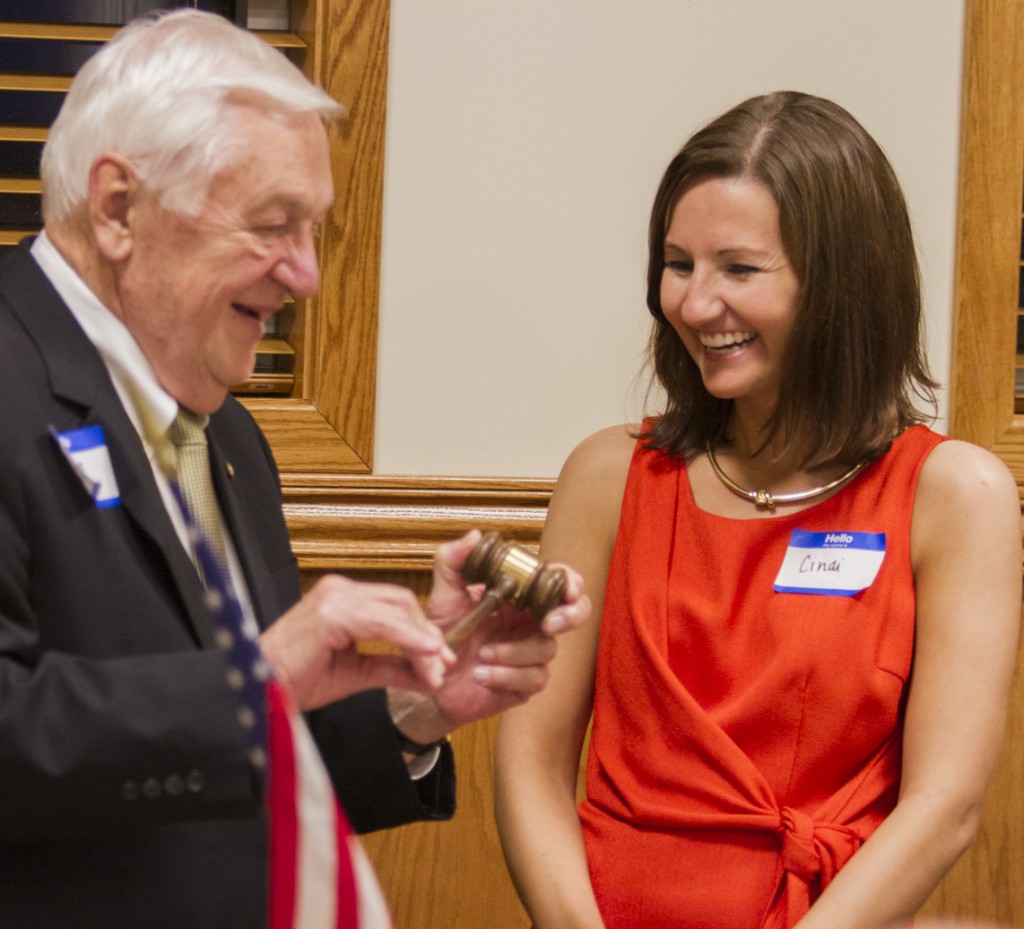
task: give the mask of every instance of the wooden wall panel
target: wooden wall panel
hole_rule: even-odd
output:
[[[314,471],[326,474],[372,470],[379,279],[390,0],[292,0],[292,25],[306,46],[304,72],[346,106],[347,117],[329,129],[336,200],[321,225],[319,240],[321,287],[317,297],[297,303],[291,340],[295,351],[295,385],[292,398],[246,398],[246,403],[268,437],[286,483],[291,475]]]
[[[1017,306],[1021,264],[1022,192],[1024,188],[1024,5],[1017,0],[968,0],[966,7],[964,71],[962,95],[961,150],[954,311],[953,365],[950,396],[950,433],[1000,453],[1015,474],[1024,495],[1024,416],[1014,415],[1014,381]]]
[[[457,814],[450,822],[417,823],[364,836],[362,841],[374,866],[391,910],[395,929],[525,929],[530,925],[506,870],[493,815],[493,750],[497,724],[492,718],[454,732],[452,742],[457,768]],[[426,597],[431,581],[427,571],[382,570],[344,572],[357,580],[400,584]],[[304,572],[304,582],[311,583],[324,572]]]
[[[1024,5],[1018,0],[967,0],[966,7],[953,358],[950,419],[951,434],[1000,453],[1015,475],[1024,500],[1024,416],[1014,415],[1013,384],[1017,303],[1021,257],[1021,204],[1024,187]],[[1007,736],[1000,764],[992,782],[978,839],[928,901],[924,912],[937,915],[987,918],[1024,927],[1024,682],[1021,671],[1024,647],[1018,650],[1018,668],[1011,699]]]
[[[291,476],[285,490],[285,511],[306,587],[327,571],[341,571],[354,579],[401,584],[425,597],[429,590],[432,553],[438,544],[475,528],[494,530],[527,546],[536,549],[553,482],[482,479],[394,478],[355,475],[340,479],[308,475],[299,479]],[[452,822],[415,824],[366,836],[364,842],[391,908],[396,929],[525,929],[529,924],[506,871],[493,816],[493,747],[497,722],[493,718],[459,730],[451,739],[458,771],[457,814]]]
[[[283,482],[284,509],[294,549],[305,571],[401,570],[429,571],[435,547],[474,528],[497,531],[505,537],[534,547],[538,542],[554,481],[481,478],[393,477],[370,475],[323,475],[313,474],[289,474]]]

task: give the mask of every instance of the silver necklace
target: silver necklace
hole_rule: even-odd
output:
[[[841,486],[858,474],[869,462],[863,461],[858,463],[838,478],[822,486],[803,491],[781,494],[773,494],[765,488],[745,489],[726,475],[719,465],[709,441],[706,447],[709,462],[714,473],[727,489],[757,506],[766,508],[770,511],[774,511],[776,505],[800,502],[815,498]]]

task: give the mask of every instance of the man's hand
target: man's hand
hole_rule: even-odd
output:
[[[260,645],[275,674],[285,684],[300,710],[314,709],[366,689],[391,686],[417,691],[435,691],[443,682],[445,671],[455,660],[438,626],[425,618],[412,591],[397,586],[356,582],[334,574],[320,579],[311,590],[260,637]],[[359,641],[391,645],[390,654],[366,654],[356,649]]]
[[[570,568],[562,565],[567,577],[565,603],[549,612],[539,623],[531,614],[505,602],[494,616],[486,617],[456,648],[456,663],[448,669],[440,688],[429,694],[413,694],[392,690],[388,697],[393,719],[404,734],[418,742],[431,743],[460,726],[503,711],[526,701],[545,687],[549,674],[548,666],[556,651],[555,636],[578,627],[591,616],[590,599],[582,595],[582,578]],[[440,547],[435,557],[433,585],[425,613],[443,631],[450,629],[476,604],[482,592],[479,586],[467,586],[460,569],[481,535],[475,530],[460,539]]]

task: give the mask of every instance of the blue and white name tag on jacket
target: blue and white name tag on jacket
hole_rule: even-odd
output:
[[[102,426],[95,425],[62,433],[51,430],[63,454],[98,507],[107,508],[119,505],[120,501],[119,492]]]
[[[774,584],[774,590],[779,592],[841,596],[852,596],[867,588],[874,582],[885,556],[886,534],[841,531],[817,533],[794,529],[781,567]]]

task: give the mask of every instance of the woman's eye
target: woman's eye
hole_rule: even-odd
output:
[[[665,260],[665,267],[670,269],[678,273],[691,273],[693,269],[693,262],[688,260],[679,259]]]
[[[733,264],[728,266],[728,272],[733,275],[738,276],[747,276],[757,272],[758,268],[749,265],[741,264]]]

